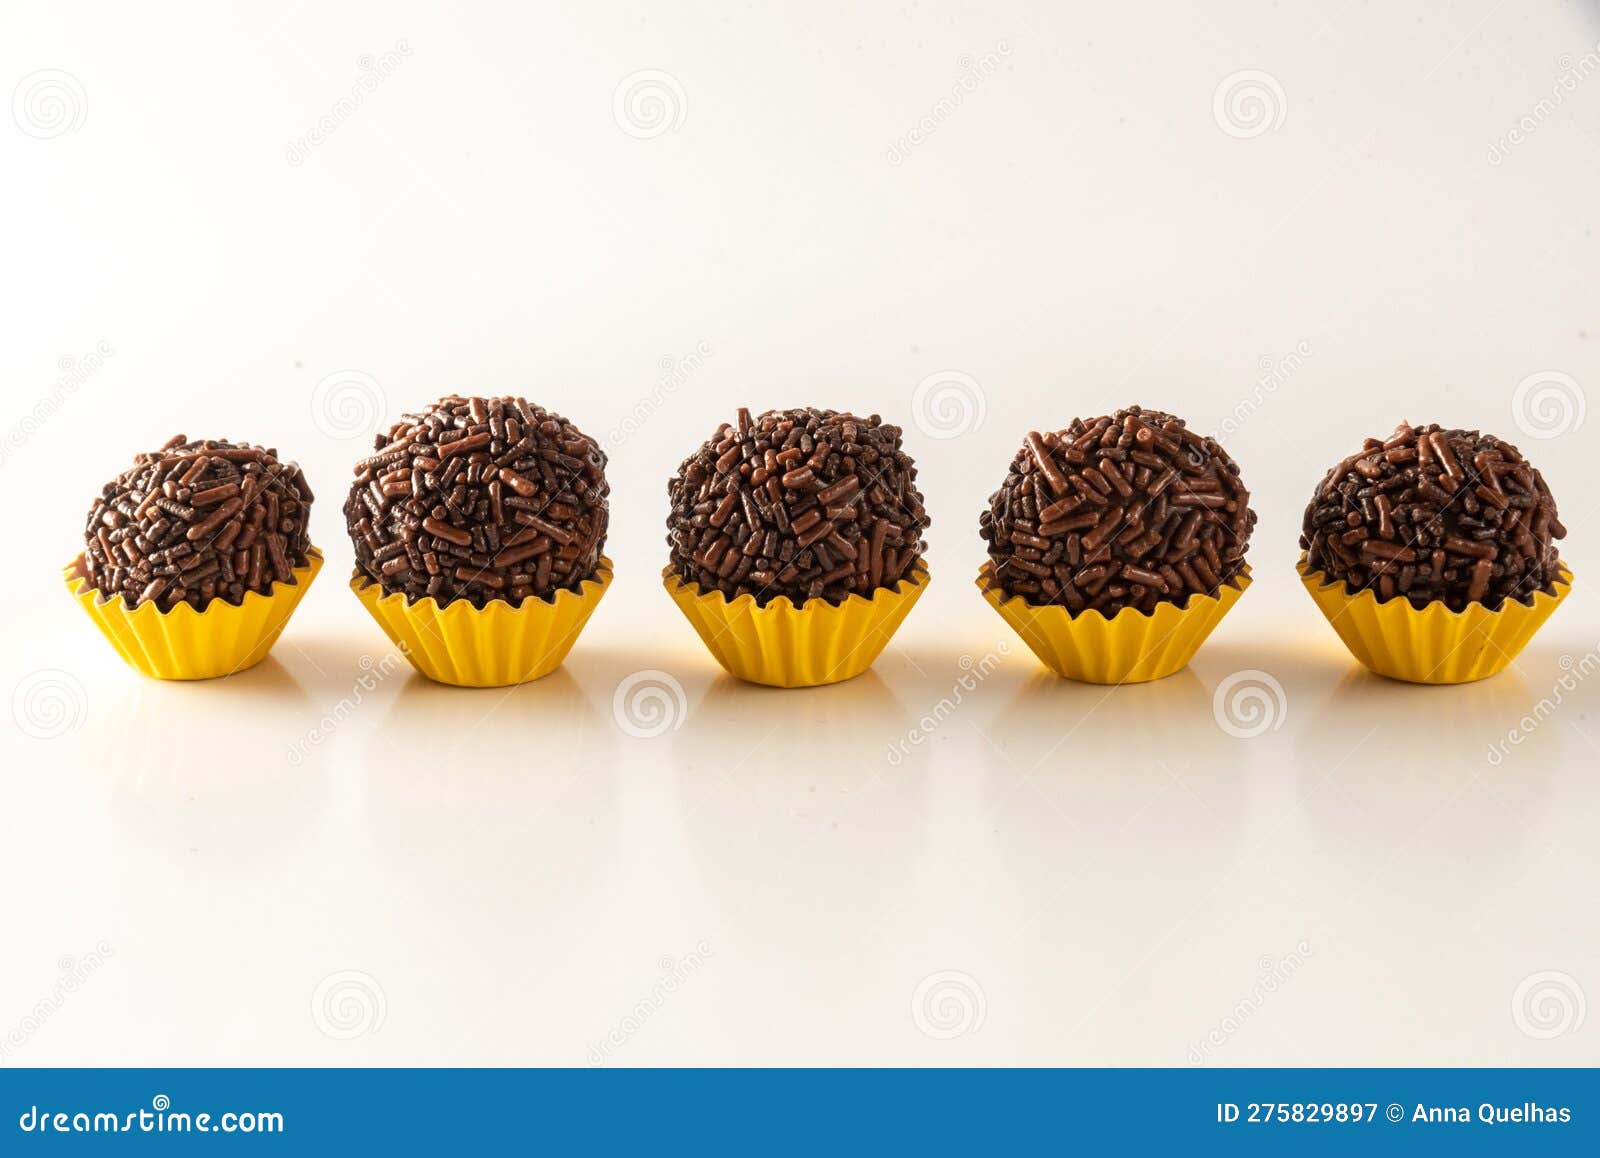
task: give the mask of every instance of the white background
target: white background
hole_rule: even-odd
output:
[[[0,120],[5,637],[0,796],[0,1063],[1154,1063],[1600,1063],[1600,946],[1596,686],[1579,678],[1600,640],[1594,470],[1600,239],[1600,11],[1577,2],[1353,3],[1338,5],[793,4],[596,5],[0,5]],[[350,467],[378,425],[445,392],[522,392],[610,444],[616,584],[562,672],[513,692],[448,690],[403,670],[364,692],[356,681],[390,649],[345,587],[351,559],[339,512]],[[723,677],[661,590],[666,476],[740,404],[874,410],[905,426],[931,512],[931,590],[872,673],[832,689],[782,694]],[[1255,584],[1188,672],[1110,692],[1047,677],[976,594],[978,512],[1025,432],[1134,402],[1171,409],[1225,438],[1256,495]],[[1510,672],[1483,684],[1439,690],[1383,682],[1353,665],[1293,574],[1300,511],[1325,467],[1402,418],[1481,428],[1515,441],[1544,469],[1569,527],[1576,591]],[[313,529],[330,562],[267,663],[216,684],[157,685],[124,668],[65,595],[59,578],[99,485],[174,433],[265,442],[302,463],[319,495]],[[620,682],[650,668],[683,688],[664,736],[631,736],[612,706]],[[1240,670],[1268,673],[1265,734],[1230,736],[1214,690]],[[987,653],[1004,662],[896,764],[888,755]],[[1543,699],[1553,709],[1515,746],[1506,736]]]

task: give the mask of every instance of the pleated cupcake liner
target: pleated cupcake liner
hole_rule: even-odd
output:
[[[1572,574],[1563,561],[1554,594],[1536,591],[1531,605],[1507,599],[1497,611],[1472,603],[1457,613],[1439,601],[1418,609],[1402,596],[1381,603],[1370,588],[1351,595],[1343,582],[1311,569],[1303,555],[1296,566],[1306,589],[1354,657],[1372,672],[1407,682],[1442,685],[1472,682],[1498,674],[1513,661],[1571,590]]]
[[[612,561],[602,556],[595,576],[581,583],[581,591],[560,590],[548,601],[529,597],[516,607],[504,600],[493,600],[481,609],[462,599],[441,606],[431,597],[408,603],[404,593],[384,594],[380,586],[357,570],[349,585],[359,600],[417,671],[436,682],[465,687],[501,687],[534,681],[556,670],[565,659],[612,581]]]
[[[926,588],[929,573],[920,565],[912,577],[876,591],[870,598],[854,594],[836,606],[818,597],[798,606],[785,596],[760,607],[748,593],[730,600],[721,592],[702,593],[697,583],[683,583],[670,567],[662,572],[666,590],[718,662],[731,675],[748,682],[784,688],[809,687],[841,682],[862,674],[876,660]]]
[[[1215,596],[1192,594],[1184,607],[1162,602],[1149,614],[1127,607],[1111,618],[1092,608],[1075,615],[1061,605],[1034,605],[1017,596],[1008,598],[995,582],[992,562],[981,568],[977,584],[985,599],[1047,667],[1064,678],[1096,684],[1118,684],[1148,682],[1170,676],[1187,666],[1216,626],[1238,600],[1251,582],[1248,566]]]
[[[247,592],[238,606],[217,598],[200,612],[185,603],[165,612],[150,602],[130,610],[121,597],[104,600],[88,580],[82,554],[62,571],[69,592],[121,657],[142,675],[165,680],[201,680],[228,676],[255,666],[268,655],[324,561],[319,551],[308,551],[308,566],[293,569],[293,582],[274,582],[269,593]]]

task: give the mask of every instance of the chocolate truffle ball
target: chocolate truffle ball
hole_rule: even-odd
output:
[[[132,468],[105,485],[90,510],[86,527],[84,565],[88,582],[105,599],[120,597],[130,609],[149,602],[165,612],[184,602],[201,611],[216,598],[237,606],[248,592],[269,593],[274,582],[293,582],[293,568],[307,566],[310,547],[308,524],[313,495],[297,465],[280,463],[275,450],[224,441],[191,441],[179,434],[157,451],[138,455]]]
[[[1236,464],[1216,441],[1193,432],[1171,414],[1135,406],[1104,417],[1075,421],[1063,431],[1029,434],[980,519],[980,534],[987,542],[995,582],[1003,593],[1037,605],[1063,605],[1072,615],[1094,609],[1111,618],[1127,607],[1150,613],[1159,603],[1185,604],[1192,594],[1214,595],[1239,575],[1256,518]]]
[[[359,570],[387,593],[403,593],[410,602],[432,596],[441,606],[464,600],[481,609],[496,598],[517,605],[529,597],[547,599],[560,590],[576,590],[597,572],[608,526],[606,456],[596,442],[560,416],[516,397],[484,398],[451,395],[402,420],[375,439],[374,453],[359,463],[344,511]]]
[[[714,436],[685,461],[667,487],[672,508],[668,520],[671,569],[684,583],[697,583],[705,594],[717,590],[730,599],[749,594],[761,607],[783,596],[798,606],[813,598],[837,604],[854,594],[866,596],[913,576],[924,550],[921,534],[929,524],[911,458],[901,449],[901,429],[878,418],[810,408],[769,411],[754,419],[741,407],[736,425],[723,424]]]
[[[1402,423],[1388,439],[1368,438],[1361,450],[1337,463],[1322,480],[1305,512],[1300,544],[1310,567],[1345,585],[1350,594],[1372,589],[1380,603],[1402,596],[1418,609],[1437,601],[1458,612],[1471,602],[1496,610],[1507,598],[1530,604],[1535,592],[1551,592],[1559,573],[1556,540],[1566,535],[1544,477],[1511,445],[1477,431]]]

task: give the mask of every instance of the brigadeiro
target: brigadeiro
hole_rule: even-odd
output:
[[[761,608],[782,597],[798,607],[813,599],[836,605],[854,595],[867,596],[915,577],[924,549],[922,534],[929,525],[912,460],[902,449],[901,429],[872,416],[812,408],[767,411],[755,417],[741,407],[735,424],[726,424],[683,463],[668,487],[671,509],[668,519],[671,571],[684,583],[733,599],[749,594]]]
[[[403,593],[409,602],[431,597],[442,607],[463,600],[480,609],[495,599],[517,606],[527,598],[547,599],[561,590],[576,591],[598,572],[608,524],[606,456],[595,441],[561,416],[516,397],[485,398],[450,395],[403,419],[376,439],[373,453],[358,463],[344,512],[356,555],[357,570],[387,593]]]
[[[1239,578],[1256,518],[1235,462],[1215,440],[1188,429],[1183,420],[1165,412],[1133,406],[1102,417],[1075,420],[1062,431],[1029,433],[980,519],[980,535],[987,541],[992,570],[989,579],[1004,597],[1019,597],[1030,605],[1064,607],[1073,616],[1093,609],[1110,619],[1129,607],[1148,614],[1165,602],[1182,606],[1195,594],[1212,596]]]
[[[217,440],[194,441],[178,434],[156,452],[137,455],[133,467],[105,485],[87,515],[82,575],[102,600],[118,598],[131,610],[149,604],[166,613],[184,603],[201,612],[216,600],[238,606],[250,592],[270,595],[274,583],[294,583],[294,569],[308,567],[310,509],[314,498],[298,465],[280,462],[275,450]]]
[[[1361,450],[1340,461],[1327,473],[1306,508],[1301,539],[1307,568],[1342,583],[1350,596],[1370,589],[1381,604],[1402,597],[1418,610],[1436,602],[1458,612],[1475,603],[1494,611],[1510,600],[1532,605],[1535,593],[1553,594],[1560,572],[1556,542],[1566,534],[1543,476],[1512,445],[1478,431],[1402,423],[1388,439],[1367,438]]]

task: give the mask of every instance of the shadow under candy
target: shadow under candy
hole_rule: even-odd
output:
[[[406,672],[379,726],[370,738],[372,766],[382,783],[440,804],[469,803],[476,788],[516,786],[523,800],[547,796],[591,768],[603,768],[608,761],[597,759],[612,743],[611,733],[579,681],[563,668],[531,683],[501,688],[461,688],[437,683],[416,672]]]
[[[1356,799],[1377,805],[1400,797],[1437,798],[1441,792],[1452,792],[1465,777],[1507,764],[1504,738],[1536,698],[1527,679],[1515,666],[1487,680],[1453,686],[1420,685],[1390,679],[1353,664],[1306,714],[1308,722],[1296,734],[1297,765],[1303,776],[1319,777],[1333,761],[1349,754],[1338,766],[1340,785]],[[1556,737],[1534,731],[1516,751],[1516,760],[1537,763],[1540,751]]]
[[[1415,921],[1431,920],[1432,898],[1443,888],[1459,908],[1496,891],[1512,866],[1538,851],[1527,846],[1528,827],[1519,814],[1539,806],[1547,785],[1542,781],[1540,750],[1556,740],[1553,730],[1532,735],[1512,764],[1495,764],[1494,752],[1532,697],[1527,679],[1514,667],[1481,682],[1444,686],[1421,685],[1388,679],[1353,664],[1321,700],[1310,706],[1296,739],[1294,763],[1306,830],[1328,868],[1346,878],[1329,880],[1329,888],[1359,899],[1376,889],[1386,905]]]
[[[236,866],[275,852],[326,810],[330,793],[326,777],[294,766],[289,742],[316,705],[299,681],[272,655],[246,671],[216,680],[173,682],[134,677],[127,694],[110,699],[108,711],[90,718],[79,740],[92,783],[104,792],[121,831],[141,834],[151,852],[165,859],[215,857],[214,864]]]
[[[875,668],[845,683],[802,689],[768,688],[719,675],[690,707],[686,726],[672,735],[671,760],[685,830],[705,888],[729,912],[752,904],[766,908],[836,906],[842,920],[848,912],[876,913],[888,904],[923,851],[928,784],[920,770],[889,763],[889,745],[904,732],[908,712],[902,700]],[[773,950],[792,951],[780,929],[773,929]]]
[[[462,922],[462,936],[492,937],[507,918],[506,889],[521,898],[514,910],[525,918],[551,905],[567,911],[603,880],[616,855],[618,781],[608,752],[614,742],[608,724],[595,710],[579,682],[563,668],[542,679],[510,688],[470,689],[443,685],[409,672],[380,723],[368,736],[369,753],[357,772],[362,816],[378,852],[389,860],[402,887],[449,901],[428,908]]]
[[[1064,679],[1045,669],[1036,669],[1011,689],[994,723],[994,739],[1019,769],[1027,773],[1103,784],[1167,783],[1169,770],[1193,768],[1207,781],[1213,768],[1224,768],[1232,761],[1226,738],[1212,725],[1212,688],[1190,667],[1165,678],[1145,683],[1114,686],[1095,685]]]
[[[1162,680],[1106,687],[1064,679],[1038,668],[1011,689],[993,724],[993,736],[1011,764],[1012,779],[995,779],[988,803],[1017,837],[1005,842],[1024,887],[1049,895],[1065,864],[1085,865],[1085,887],[1100,887],[1101,874],[1142,876],[1152,866],[1186,862],[1185,878],[1234,856],[1248,787],[1239,772],[1237,743],[1216,728],[1211,713],[1212,689],[1192,668],[1186,668]],[[1040,857],[1040,849],[1056,850],[1047,860]]]
[[[890,770],[886,756],[891,740],[904,729],[907,710],[883,678],[872,668],[849,681],[812,688],[779,689],[745,682],[719,673],[688,711],[684,726],[672,734],[674,765],[688,780],[722,783],[759,806],[782,810],[806,803],[817,791],[834,795],[866,787]]]

